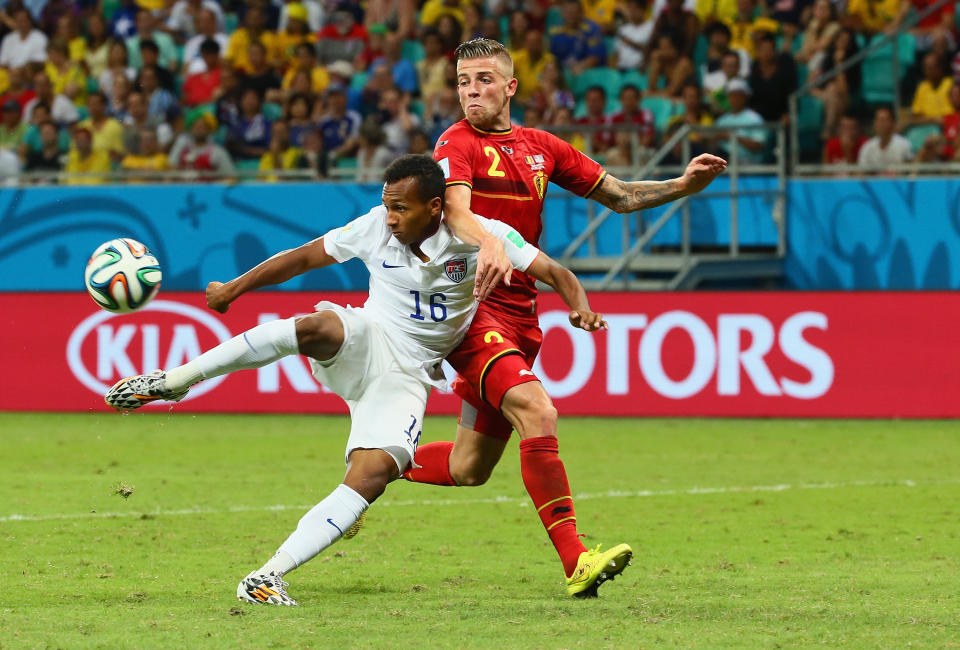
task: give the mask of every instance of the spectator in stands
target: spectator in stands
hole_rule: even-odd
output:
[[[635,85],[626,85],[621,88],[619,96],[621,110],[613,115],[610,120],[613,125],[630,124],[636,128],[627,131],[614,131],[614,143],[617,155],[608,151],[606,163],[612,165],[627,165],[639,163],[641,158],[649,157],[646,151],[652,146],[654,139],[655,127],[653,114],[640,106],[640,91]],[[632,155],[634,138],[639,147],[640,159]]]
[[[187,41],[183,53],[184,75],[195,74],[206,70],[200,50],[203,43],[211,39],[217,42],[221,53],[225,52],[229,42],[229,37],[221,31],[216,12],[208,9],[200,9],[194,20],[197,33]]]
[[[831,0],[815,0],[812,9],[810,18],[803,32],[803,41],[800,49],[795,56],[796,61],[808,66],[809,78],[815,78],[823,68],[824,59],[831,48],[832,44],[840,29],[840,25],[836,18],[836,8]]]
[[[891,166],[908,162],[912,159],[913,155],[911,145],[907,139],[895,132],[896,126],[895,116],[892,107],[882,106],[875,109],[874,120],[874,131],[875,135],[863,144],[858,155],[858,163],[862,168],[875,171],[887,169]]]
[[[583,0],[582,5],[585,18],[596,23],[601,30],[606,35],[613,35],[616,31],[615,14],[617,13],[618,3],[616,0]]]
[[[251,43],[259,43],[263,46],[268,64],[275,62],[278,58],[277,54],[278,42],[276,33],[266,29],[266,16],[262,8],[258,5],[252,5],[247,10],[244,17],[244,26],[237,29],[230,35],[224,58],[239,72],[246,72],[250,70],[249,52]]]
[[[141,42],[149,40],[156,44],[158,52],[158,65],[169,70],[176,70],[178,66],[178,60],[176,46],[170,35],[156,28],[156,21],[150,11],[142,10],[136,13],[136,20],[137,34],[126,40],[130,66],[138,70],[144,65],[141,56]]]
[[[26,8],[21,7],[13,11],[12,17],[15,29],[6,35],[0,43],[0,65],[9,68],[20,68],[30,63],[43,63],[46,59],[47,36],[39,30],[34,28],[30,15]]]
[[[576,124],[598,127],[609,126],[612,118],[606,114],[606,105],[607,99],[604,87],[594,86],[588,89],[585,94],[586,115],[576,119]],[[591,132],[589,136],[590,148],[587,153],[594,156],[602,156],[614,143],[615,137],[612,131],[598,129]]]
[[[285,30],[289,19],[289,7],[292,5],[301,4],[307,11],[307,16],[306,20],[309,27],[312,32],[318,32],[322,27],[324,23],[325,11],[324,4],[318,0],[286,0],[282,7],[278,23],[278,29]],[[370,12],[371,3],[367,2],[367,12]],[[408,3],[411,0],[403,0]]]
[[[285,5],[288,19],[286,27],[278,32],[278,52],[281,62],[288,60],[293,57],[295,48],[301,44],[313,45],[316,39],[315,34],[311,31],[307,21],[308,17],[307,9],[303,4],[296,2]]]
[[[396,156],[385,144],[385,135],[380,125],[374,116],[368,116],[360,127],[358,134],[358,144],[356,174],[356,180],[362,183],[366,182],[377,183],[382,180],[383,169],[389,165]]]
[[[92,149],[106,152],[112,161],[119,161],[124,150],[124,129],[120,122],[107,114],[107,97],[102,93],[98,91],[90,94],[86,104],[89,114],[88,118],[79,122],[77,127],[88,130],[92,135]]]
[[[309,43],[301,43],[295,47],[295,55],[282,80],[281,87],[285,91],[290,91],[294,75],[301,71],[307,74],[310,81],[310,90],[314,93],[322,93],[330,83],[330,75],[327,69],[317,63],[315,47]]]
[[[84,59],[86,44],[85,39],[78,34],[77,18],[73,13],[61,14],[57,19],[55,31],[52,38],[48,40],[48,47],[50,41],[58,41],[62,43],[67,47],[69,60],[78,64],[82,63]]]
[[[86,77],[79,65],[71,61],[67,44],[61,41],[49,41],[47,48],[48,59],[44,69],[53,86],[53,93],[65,96],[79,106],[83,105],[86,99]]]
[[[575,99],[573,93],[567,88],[565,78],[561,71],[559,63],[554,59],[545,64],[539,83],[530,100],[529,106],[541,112],[545,124],[553,123],[558,110],[562,108],[569,108],[572,112],[575,107]]]
[[[76,128],[74,132],[73,141],[75,146],[69,151],[65,171],[69,174],[98,174],[98,176],[69,177],[67,183],[71,185],[80,185],[101,184],[107,182],[105,174],[111,170],[110,158],[105,150],[94,150],[92,146],[92,136],[89,130],[85,128]]]
[[[75,16],[79,14],[80,9],[78,0],[40,0],[42,3],[42,7],[39,11],[39,16],[36,8],[39,3],[35,2],[27,2],[25,3],[32,11],[38,23],[38,28],[48,35],[55,33],[58,19],[65,14]]]
[[[417,70],[409,60],[402,58],[402,39],[396,33],[388,33],[384,40],[384,58],[374,61],[372,65],[387,65],[390,69],[395,87],[403,92],[411,94],[416,93],[418,89]]]
[[[122,122],[128,114],[128,98],[133,89],[133,83],[124,75],[119,75],[114,78],[111,88],[111,92],[108,96],[109,102],[109,111],[111,115]]]
[[[384,55],[384,42],[388,31],[385,25],[373,25],[368,32],[368,40],[361,54],[355,58],[353,63],[358,70],[368,70],[377,59],[381,59]]]
[[[756,56],[748,81],[752,93],[750,107],[762,116],[765,121],[786,120],[788,112],[788,97],[797,88],[797,76],[796,67],[792,56],[785,52],[777,52],[774,34],[762,31],[755,40]]]
[[[106,24],[101,14],[93,13],[88,17],[86,31],[84,37],[84,49],[83,64],[88,78],[97,79],[106,71],[111,41],[108,37]]]
[[[827,139],[833,135],[839,119],[849,108],[853,98],[859,94],[862,69],[860,65],[853,65],[840,72],[823,86],[812,89],[810,93],[824,101],[825,113],[822,138]],[[859,50],[855,36],[849,29],[841,29],[837,34],[832,46],[823,62],[823,73],[827,73],[842,66],[845,61],[857,55]]]
[[[305,132],[303,140],[303,154],[300,160],[300,169],[308,169],[313,171],[315,178],[320,179],[326,178],[328,171],[327,153],[323,146],[323,135],[316,129],[312,129]]]
[[[284,117],[288,131],[288,139],[294,146],[302,147],[305,134],[310,131],[319,130],[320,126],[313,118],[313,103],[312,96],[304,93],[294,93],[288,102]]]
[[[121,161],[120,168],[125,171],[135,172],[162,171],[168,169],[169,163],[168,157],[160,148],[156,132],[150,128],[143,128],[139,134],[139,147],[135,153],[128,153]]]
[[[117,39],[111,39],[109,44],[107,66],[98,78],[98,88],[107,95],[109,101],[113,103],[113,92],[114,82],[117,76],[123,76],[131,81],[135,80],[137,75],[136,70],[128,65],[128,53],[124,41]]]
[[[28,76],[26,68],[13,68],[8,71],[8,86],[0,98],[0,102],[5,102],[11,99],[17,101],[21,108],[25,108],[29,101],[34,98],[36,94],[32,87],[28,84]]]
[[[728,24],[732,35],[731,47],[746,51],[751,58],[755,57],[754,39],[755,35],[760,32],[778,33],[780,26],[776,21],[764,16],[762,8],[756,0],[737,0],[737,14],[735,19]]]
[[[750,88],[745,81],[737,79],[728,84],[727,91],[727,98],[730,104],[730,111],[720,116],[716,122],[716,126],[759,126],[763,124],[763,119],[760,114],[748,107]],[[725,133],[718,134],[718,146],[728,157],[732,153],[729,149],[730,138],[731,134],[736,142],[738,156],[741,163],[749,164],[762,162],[766,139],[766,131],[760,127],[753,129],[738,129]]]
[[[558,131],[556,135],[577,150],[585,153],[587,148],[587,143],[582,133],[569,131]],[[564,127],[574,126],[573,109],[565,106],[560,106],[556,111],[553,117],[551,124],[555,126]]]
[[[53,86],[49,77],[45,72],[38,72],[34,77],[34,88],[36,95],[26,106],[24,110],[25,119],[31,120],[33,107],[39,102],[45,103],[51,110],[51,119],[61,127],[71,125],[77,121],[79,116],[76,106],[64,95],[54,93]]]
[[[238,74],[231,67],[225,66],[221,73],[221,85],[218,91],[215,106],[215,116],[219,124],[227,125],[234,123],[240,116],[240,100],[242,88]]]
[[[724,56],[731,52],[737,55],[739,59],[739,65],[734,76],[745,78],[750,75],[750,57],[743,49],[730,48],[731,38],[731,33],[728,26],[720,22],[714,22],[707,25],[704,33],[708,44],[705,61],[700,68],[700,76],[706,88],[706,80],[709,75],[717,73],[721,69]]]
[[[177,98],[169,91],[160,87],[156,67],[145,67],[140,71],[138,88],[143,94],[147,101],[148,111],[150,115],[159,119],[163,119],[169,109],[177,104]]]
[[[136,91],[130,93],[127,100],[128,113],[123,120],[124,132],[124,147],[126,151],[140,151],[139,135],[146,129],[153,131],[157,136],[160,147],[166,150],[173,142],[173,133],[171,128],[161,117],[149,115],[147,100],[143,93]]]
[[[41,129],[42,124],[51,120],[50,106],[45,102],[40,102],[35,105],[26,131],[18,151],[20,158],[25,159],[29,152],[38,151],[42,148]],[[70,134],[68,129],[58,129],[59,147],[65,151],[69,148],[71,143]]]
[[[956,49],[955,29],[956,11],[955,3],[948,2],[918,21],[909,31],[915,37],[917,50],[923,52],[930,50],[937,39],[944,39],[950,44],[948,49],[952,51]],[[918,15],[926,10],[937,2],[937,0],[908,0],[901,3],[901,18],[906,16],[911,6]]]
[[[695,0],[695,4],[694,11],[703,24],[707,24],[715,21],[722,22],[729,25],[735,21],[738,11],[737,0]]]
[[[241,73],[240,83],[242,87],[255,89],[260,96],[269,102],[282,102],[281,87],[281,80],[269,63],[266,48],[261,42],[253,42],[249,45],[247,66]]]
[[[841,20],[842,24],[849,29],[869,36],[884,31],[896,31],[899,27],[899,23],[902,17],[901,8],[903,0],[848,0],[846,7],[846,13]]]
[[[939,124],[944,117],[954,112],[950,100],[950,91],[954,84],[954,80],[946,76],[941,59],[933,52],[923,55],[923,80],[918,86],[914,95],[911,107],[910,124]]]
[[[770,18],[780,24],[780,34],[783,39],[785,51],[791,51],[792,41],[800,32],[803,18],[810,13],[811,0],[776,0],[776,2],[770,2],[768,6],[768,14]]]
[[[692,58],[697,39],[700,34],[700,23],[695,13],[685,8],[683,0],[668,0],[665,8],[661,14],[657,16],[652,35],[647,46],[647,57],[650,57],[653,47],[658,41],[661,35],[669,33],[675,35],[675,40],[678,50],[683,54]]]
[[[516,53],[524,46],[527,34],[531,31],[531,24],[526,12],[520,9],[509,12],[508,25],[508,32],[506,41],[502,41],[508,48],[515,59]]]
[[[216,40],[208,39],[201,45],[201,54],[205,70],[189,75],[184,82],[182,89],[182,100],[183,104],[190,107],[213,102],[216,98],[216,91],[220,87],[222,70],[220,63],[220,47]]]
[[[541,112],[537,108],[529,107],[525,109],[522,120],[522,125],[528,127],[539,127],[544,124],[545,121]]]
[[[495,17],[491,16],[481,17],[479,9],[477,5],[471,3],[465,8],[466,24],[464,31],[465,34],[470,34],[471,38],[486,38],[502,42],[505,40],[500,31],[500,21]],[[475,23],[479,27],[471,31],[469,26]],[[471,15],[480,20],[471,24]]]
[[[109,29],[109,33],[114,37],[125,40],[136,34],[136,14],[139,10],[135,0],[120,0],[118,8],[114,11],[113,15],[110,19]]]
[[[424,48],[424,58],[416,63],[416,69],[420,91],[425,103],[445,87],[447,70],[451,63],[443,54],[443,45],[439,35],[435,29],[429,28],[424,33],[421,40]],[[517,64],[519,53],[514,59],[515,76],[519,79],[520,72]],[[518,88],[518,97],[520,92]]]
[[[434,26],[441,16],[449,15],[458,21],[462,25],[466,24],[463,10],[466,3],[461,0],[428,0],[422,5],[420,16],[420,24],[428,26]]]
[[[324,65],[337,61],[344,61],[351,62],[363,53],[368,36],[365,27],[358,23],[348,4],[340,4],[331,17],[330,21],[318,34],[317,52],[320,60]]]
[[[62,170],[65,163],[64,150],[61,146],[59,129],[52,121],[48,120],[40,124],[39,131],[41,145],[39,149],[27,151],[25,157],[24,171],[31,172],[49,171],[58,172]]]
[[[20,143],[24,137],[28,126],[27,122],[21,119],[22,110],[20,105],[16,100],[8,99],[2,105],[2,116],[0,116],[0,149],[16,151]]]
[[[155,42],[148,39],[140,41],[141,66],[140,71],[146,68],[152,68],[156,74],[160,87],[172,93],[176,93],[176,83],[174,75],[170,70],[159,65],[159,49]]]
[[[694,82],[689,82],[682,87],[681,96],[683,111],[680,115],[673,116],[668,123],[667,131],[670,132],[674,129],[684,125],[694,126],[710,126],[714,125],[714,120],[703,100],[702,92],[699,86]],[[712,148],[714,140],[713,136],[701,133],[691,133],[688,138],[692,146],[690,155],[695,156],[707,152]]]
[[[381,64],[374,67],[368,77],[363,89],[361,102],[362,110],[361,114],[365,117],[370,114],[376,111],[380,103],[382,94],[389,89],[394,89],[392,75],[388,66]]]
[[[463,24],[451,15],[443,15],[436,21],[435,28],[440,37],[444,48],[444,55],[453,60],[455,51],[461,41],[462,34],[464,33]]]
[[[418,3],[414,0],[368,0],[364,17],[364,24],[368,32],[374,24],[383,26],[392,31],[396,31],[403,39],[413,39],[416,35]]]
[[[218,127],[216,118],[208,112],[202,112],[194,118],[190,128],[192,139],[188,144],[172,149],[170,155],[171,164],[182,170],[214,171],[221,175],[228,175],[233,174],[234,170],[233,162],[228,152],[222,147],[211,141],[210,136]]]
[[[730,107],[727,98],[727,88],[734,79],[743,79],[739,76],[740,64],[740,57],[736,52],[730,51],[722,57],[720,69],[704,76],[703,81],[703,89],[707,97],[707,101],[713,113],[719,115],[729,111]]]
[[[201,15],[205,12],[212,14],[218,26],[222,26],[224,22],[223,12],[218,2],[211,0],[178,0],[173,4],[165,24],[166,30],[174,36],[177,42],[186,43],[200,32],[199,24],[202,20]]]
[[[431,143],[436,143],[445,130],[464,117],[457,92],[454,88],[446,87],[425,102],[424,125]]]
[[[555,57],[545,49],[543,34],[536,30],[531,30],[526,33],[522,48],[513,54],[514,68],[514,75],[518,80],[518,85],[514,101],[524,105],[530,100],[536,90],[545,67],[552,62],[556,63]]]
[[[394,88],[385,91],[381,96],[379,108],[382,115],[381,127],[385,137],[384,143],[391,152],[397,155],[406,153],[409,149],[410,131],[420,126],[420,118],[414,113],[409,110],[410,96]]]
[[[695,75],[695,70],[691,59],[680,51],[676,35],[664,30],[659,36],[654,50],[650,53],[650,63],[648,69],[647,95],[674,98],[678,96],[683,84]],[[661,87],[661,78],[664,84]]]
[[[282,120],[277,120],[271,124],[271,134],[269,148],[260,158],[258,169],[262,172],[281,170],[290,170],[299,168],[303,152],[300,148],[292,144],[289,131],[286,122]],[[276,181],[278,177],[270,173],[259,177],[269,181]]]
[[[617,67],[622,70],[638,70],[644,67],[645,59],[644,54],[651,39],[655,20],[648,15],[648,0],[627,0],[625,4],[625,20],[618,28],[616,34],[615,52]]]
[[[410,131],[409,148],[407,153],[430,156],[432,155],[432,147],[430,139],[423,130],[417,128]]]
[[[951,113],[943,117],[941,129],[945,140],[945,146],[943,154],[944,159],[953,159],[957,150],[958,138],[960,138],[960,84],[955,83],[950,87],[949,98],[951,106]]]
[[[271,125],[269,120],[262,113],[262,102],[260,94],[253,88],[243,88],[241,95],[240,114],[234,123],[228,125],[226,145],[228,151],[235,160],[258,160],[268,149],[269,145]]]
[[[587,69],[606,64],[606,51],[602,32],[596,23],[584,18],[582,7],[579,0],[564,0],[561,6],[563,24],[550,28],[550,51],[562,66],[576,75]]]

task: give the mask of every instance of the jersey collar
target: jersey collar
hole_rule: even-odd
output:
[[[501,130],[485,130],[477,127],[465,120],[470,127],[475,131],[479,133],[484,135],[499,136],[503,136],[512,135],[516,129],[512,123],[509,129]]]

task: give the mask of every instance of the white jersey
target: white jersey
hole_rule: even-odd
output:
[[[355,257],[364,262],[370,274],[369,296],[363,309],[374,315],[387,334],[394,353],[404,366],[419,369],[418,375],[433,386],[442,387],[446,384],[439,364],[459,344],[469,327],[477,306],[473,293],[478,248],[456,238],[443,221],[436,233],[422,242],[419,249],[430,259],[424,263],[406,246],[394,238],[386,224],[387,208],[378,205],[365,215],[342,227],[331,230],[323,238],[325,251],[341,263]],[[526,271],[540,251],[526,241],[512,228],[501,222],[478,217],[482,226],[502,241],[508,258],[519,271]]]

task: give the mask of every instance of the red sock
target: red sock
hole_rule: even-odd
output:
[[[557,437],[543,436],[523,440],[519,442],[522,479],[545,528],[561,559],[566,575],[570,576],[576,567],[579,555],[586,550],[578,536],[573,502],[564,466],[559,457]]]
[[[403,477],[409,481],[444,486],[455,486],[456,482],[452,479],[449,469],[449,459],[454,443],[450,441],[438,441],[419,446],[415,454],[415,464],[420,465],[420,468],[412,468],[403,473]]]

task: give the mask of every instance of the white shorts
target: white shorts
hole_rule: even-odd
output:
[[[349,406],[352,423],[345,454],[346,461],[354,449],[380,449],[391,455],[402,472],[412,465],[422,429],[422,423],[430,386],[400,367],[389,346],[386,335],[377,322],[361,308],[345,307],[325,301],[315,305],[316,311],[332,311],[341,319],[344,329],[344,343],[332,359],[322,362],[309,358],[313,377],[344,399]]]

